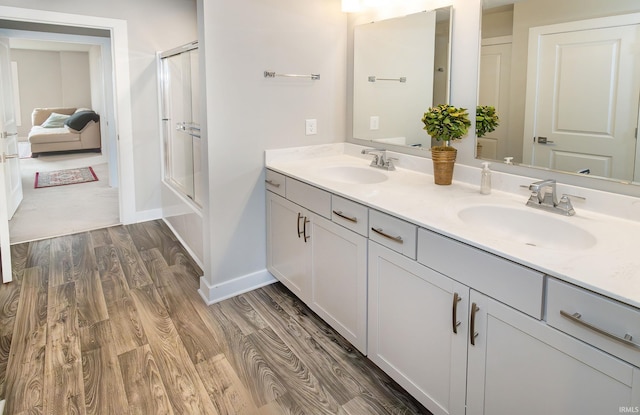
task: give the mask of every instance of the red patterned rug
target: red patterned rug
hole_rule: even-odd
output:
[[[98,181],[98,178],[91,167],[85,167],[81,168],[77,168],[47,172],[36,172],[34,188],[41,188],[66,185]]]

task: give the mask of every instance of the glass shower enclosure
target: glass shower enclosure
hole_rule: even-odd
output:
[[[198,206],[202,207],[202,181],[200,156],[202,144],[200,132],[199,111],[198,41],[159,54],[159,68],[163,149],[163,180],[175,191],[191,200]]]

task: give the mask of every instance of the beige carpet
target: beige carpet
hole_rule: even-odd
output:
[[[119,211],[118,190],[109,186],[107,164],[102,162],[102,157],[91,153],[83,154],[44,156],[34,159],[20,159],[24,198],[10,222],[11,243],[16,243],[74,233],[120,224]],[[70,185],[37,189],[33,187],[35,171],[49,171],[81,167],[91,165],[100,181]]]

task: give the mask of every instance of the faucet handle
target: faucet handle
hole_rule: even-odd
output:
[[[394,161],[398,161],[399,159],[395,157],[387,157],[383,160],[385,160],[384,167],[389,171],[393,171],[395,170],[395,166],[393,162]]]
[[[565,199],[569,200],[572,199],[579,199],[585,201],[586,201],[586,197],[570,194],[563,194],[561,198],[561,201]]]
[[[557,203],[556,208],[565,215],[568,216],[572,216],[576,213],[571,203],[571,201],[569,197],[571,195],[563,194],[559,202]]]

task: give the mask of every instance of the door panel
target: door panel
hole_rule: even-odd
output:
[[[10,245],[9,226],[8,222],[22,200],[22,193],[17,144],[17,129],[15,117],[15,113],[8,39],[0,38],[0,153],[0,194],[3,198],[0,202],[0,254],[1,258],[3,282],[8,282],[12,280]]]
[[[508,155],[507,142],[509,99],[509,89],[511,66],[511,43],[500,43],[496,44],[483,45],[481,49],[481,55],[478,105],[487,105],[494,106],[500,118],[500,125],[492,132],[478,139],[482,147],[481,153],[477,155],[478,157],[501,160]]]
[[[569,31],[540,35],[538,50],[530,51],[529,61],[536,62],[529,68],[535,68],[538,87],[536,100],[527,104],[527,117],[534,129],[532,135],[525,134],[525,160],[529,159],[526,153],[527,149],[531,149],[531,137],[547,137],[547,144],[535,139],[530,160],[537,166],[568,171],[578,171],[589,169],[591,174],[629,180],[633,178],[636,139],[635,134],[640,86],[636,58],[640,33],[640,25],[623,26]]]

